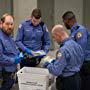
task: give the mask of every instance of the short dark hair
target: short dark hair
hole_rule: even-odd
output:
[[[1,22],[4,23],[5,22],[5,18],[8,16],[11,16],[14,20],[14,18],[11,14],[7,13],[5,13],[1,18]]]
[[[75,20],[75,15],[72,11],[68,11],[64,13],[62,17],[64,19],[73,19],[74,18]]]
[[[33,15],[36,19],[40,19],[41,15],[41,10],[37,8],[33,9],[31,16],[33,17]]]

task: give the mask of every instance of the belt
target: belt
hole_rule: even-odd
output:
[[[63,79],[66,78],[73,78],[80,75],[79,72],[76,72],[76,73],[72,75],[67,77],[63,77]]]
[[[90,61],[89,60],[85,60],[84,63],[90,63]]]
[[[76,72],[76,73],[70,76],[64,77],[62,76],[58,76],[58,78],[62,78],[62,79],[66,78],[70,78],[73,77],[74,79],[75,76],[79,76],[80,75],[79,72]]]

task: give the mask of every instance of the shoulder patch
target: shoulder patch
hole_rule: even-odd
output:
[[[62,55],[62,53],[60,52],[56,55],[59,57],[63,56]]]
[[[22,26],[22,24],[20,24],[19,27],[20,29]]]
[[[82,37],[82,33],[80,32],[78,32],[76,36],[77,38],[81,38]]]

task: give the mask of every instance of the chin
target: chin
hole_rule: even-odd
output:
[[[7,32],[8,35],[11,35],[11,32]]]

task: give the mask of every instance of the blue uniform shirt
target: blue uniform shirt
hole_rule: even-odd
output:
[[[43,49],[41,50],[44,50],[46,52],[50,51],[49,50],[50,44],[50,38],[49,33],[45,24],[43,26],[43,30],[40,24],[36,26],[33,26],[32,22],[31,24],[31,20],[28,20],[24,22],[19,26],[18,32],[17,30],[16,42],[19,48],[21,48],[24,52],[26,48],[28,48],[35,51]]]
[[[57,76],[62,75],[64,77],[70,76],[76,73],[77,72],[79,72],[82,64],[83,64],[84,58],[83,51],[81,47],[81,46],[71,39],[67,38],[69,39],[64,40],[62,44],[61,45],[61,46],[56,55],[56,60],[53,65],[51,62],[47,67],[48,68],[50,73]]]
[[[2,69],[3,68],[7,69],[5,70],[9,72],[14,72],[16,69],[16,65],[14,64],[15,58],[14,60],[15,56],[16,56],[20,53],[16,46],[14,41],[12,40],[11,36],[10,36],[6,34],[0,29],[0,72]]]
[[[87,40],[88,34],[86,28],[84,26],[80,25],[77,23],[75,23],[71,29],[70,37],[74,40],[80,45],[81,45],[82,49],[83,47],[84,53],[85,55],[86,53]]]

